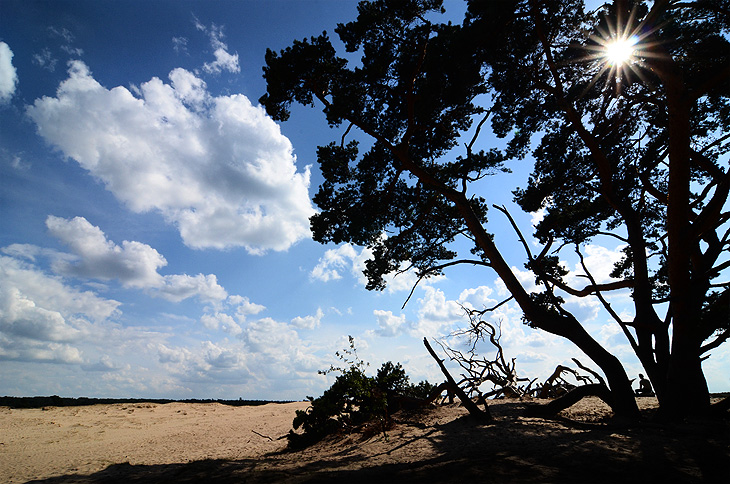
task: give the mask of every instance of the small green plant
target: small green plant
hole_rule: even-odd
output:
[[[335,354],[344,363],[343,367],[331,366],[329,370],[320,371],[319,374],[339,373],[332,386],[317,398],[307,397],[311,404],[306,410],[298,410],[293,421],[293,428],[287,436],[290,448],[302,448],[317,442],[329,434],[342,431],[350,432],[370,421],[378,420],[384,433],[390,422],[390,411],[399,397],[424,398],[435,387],[426,381],[414,385],[410,384],[409,378],[400,363],[385,362],[373,377],[367,376],[363,370],[370,365],[360,359],[357,353],[353,337],[349,335],[349,348]],[[297,433],[300,428],[303,432]]]

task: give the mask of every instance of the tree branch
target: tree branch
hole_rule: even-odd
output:
[[[621,327],[630,344],[637,355],[640,354],[638,345],[630,331],[627,325],[613,309],[609,303],[605,299],[600,291],[596,291],[596,296],[606,310]],[[579,257],[581,265],[587,276],[594,286],[597,285],[592,275],[585,264],[584,258],[576,243],[576,252]],[[618,281],[622,283],[626,281]]]
[[[730,327],[719,334],[714,340],[707,344],[702,346],[700,349],[700,355],[702,355],[713,349],[718,347],[724,343],[730,336]]]
[[[412,296],[416,288],[424,278],[428,277],[429,274],[440,271],[448,267],[460,264],[467,264],[478,265],[487,267],[491,267],[491,264],[487,262],[479,260],[456,260],[436,266],[431,267],[422,272],[418,279],[412,288],[408,296],[403,304],[401,309],[404,309],[407,304]]]
[[[437,363],[439,367],[459,399],[472,416],[482,421],[492,421],[492,417],[489,411],[488,406],[484,406],[485,410],[483,411],[472,401],[456,383],[444,365],[442,360],[438,357],[425,337],[423,341],[429,353]]]

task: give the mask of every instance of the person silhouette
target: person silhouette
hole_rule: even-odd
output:
[[[637,396],[654,396],[653,388],[649,380],[645,378],[643,374],[639,374],[639,388],[635,392]]]

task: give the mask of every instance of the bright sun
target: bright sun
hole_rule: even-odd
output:
[[[617,67],[630,62],[633,57],[635,50],[636,38],[632,36],[627,38],[619,38],[605,44],[604,46],[605,50],[604,54],[607,60],[612,66]]]

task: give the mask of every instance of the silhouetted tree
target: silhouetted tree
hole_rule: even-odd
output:
[[[582,0],[470,1],[463,24],[444,23],[441,0],[376,1],[360,3],[356,20],[335,28],[347,51],[362,54],[359,64],[338,56],[327,34],[300,41],[279,53],[267,51],[264,72],[268,92],[259,100],[276,120],[287,120],[291,103],[321,104],[330,126],[348,126],[340,141],[318,148],[318,159],[324,179],[314,199],[321,211],[311,219],[315,239],[321,242],[349,242],[372,248],[374,256],[367,264],[368,289],[384,289],[384,274],[413,267],[424,278],[461,263],[495,271],[523,312],[526,324],[569,339],[603,370],[613,411],[628,417],[639,416],[631,385],[621,362],[594,339],[566,308],[561,294],[596,298],[620,326],[650,377],[663,410],[674,416],[705,411],[711,402],[701,363],[707,351],[724,342],[730,333],[727,280],[729,234],[726,202],[730,185],[728,162],[730,74],[730,0],[632,2],[617,0],[594,12],[586,12]],[[540,291],[529,293],[513,273],[488,230],[484,178],[509,168],[509,163],[531,153],[536,165],[527,185],[515,192],[515,200],[524,211],[546,210],[534,234],[544,247],[535,255],[513,221]],[[582,288],[570,287],[558,258],[563,250],[574,250],[582,263],[584,245],[604,236],[624,243],[624,259],[612,270],[612,282],[583,268],[589,284]],[[628,321],[611,308],[607,295],[618,290],[631,290],[634,314]],[[505,142],[502,149],[476,150],[478,137],[488,127]],[[626,63],[609,60],[606,50],[614,39],[628,38]],[[357,141],[345,142],[352,127],[371,137],[372,145],[361,155]],[[457,253],[452,242],[464,236],[472,242],[472,257]]]

